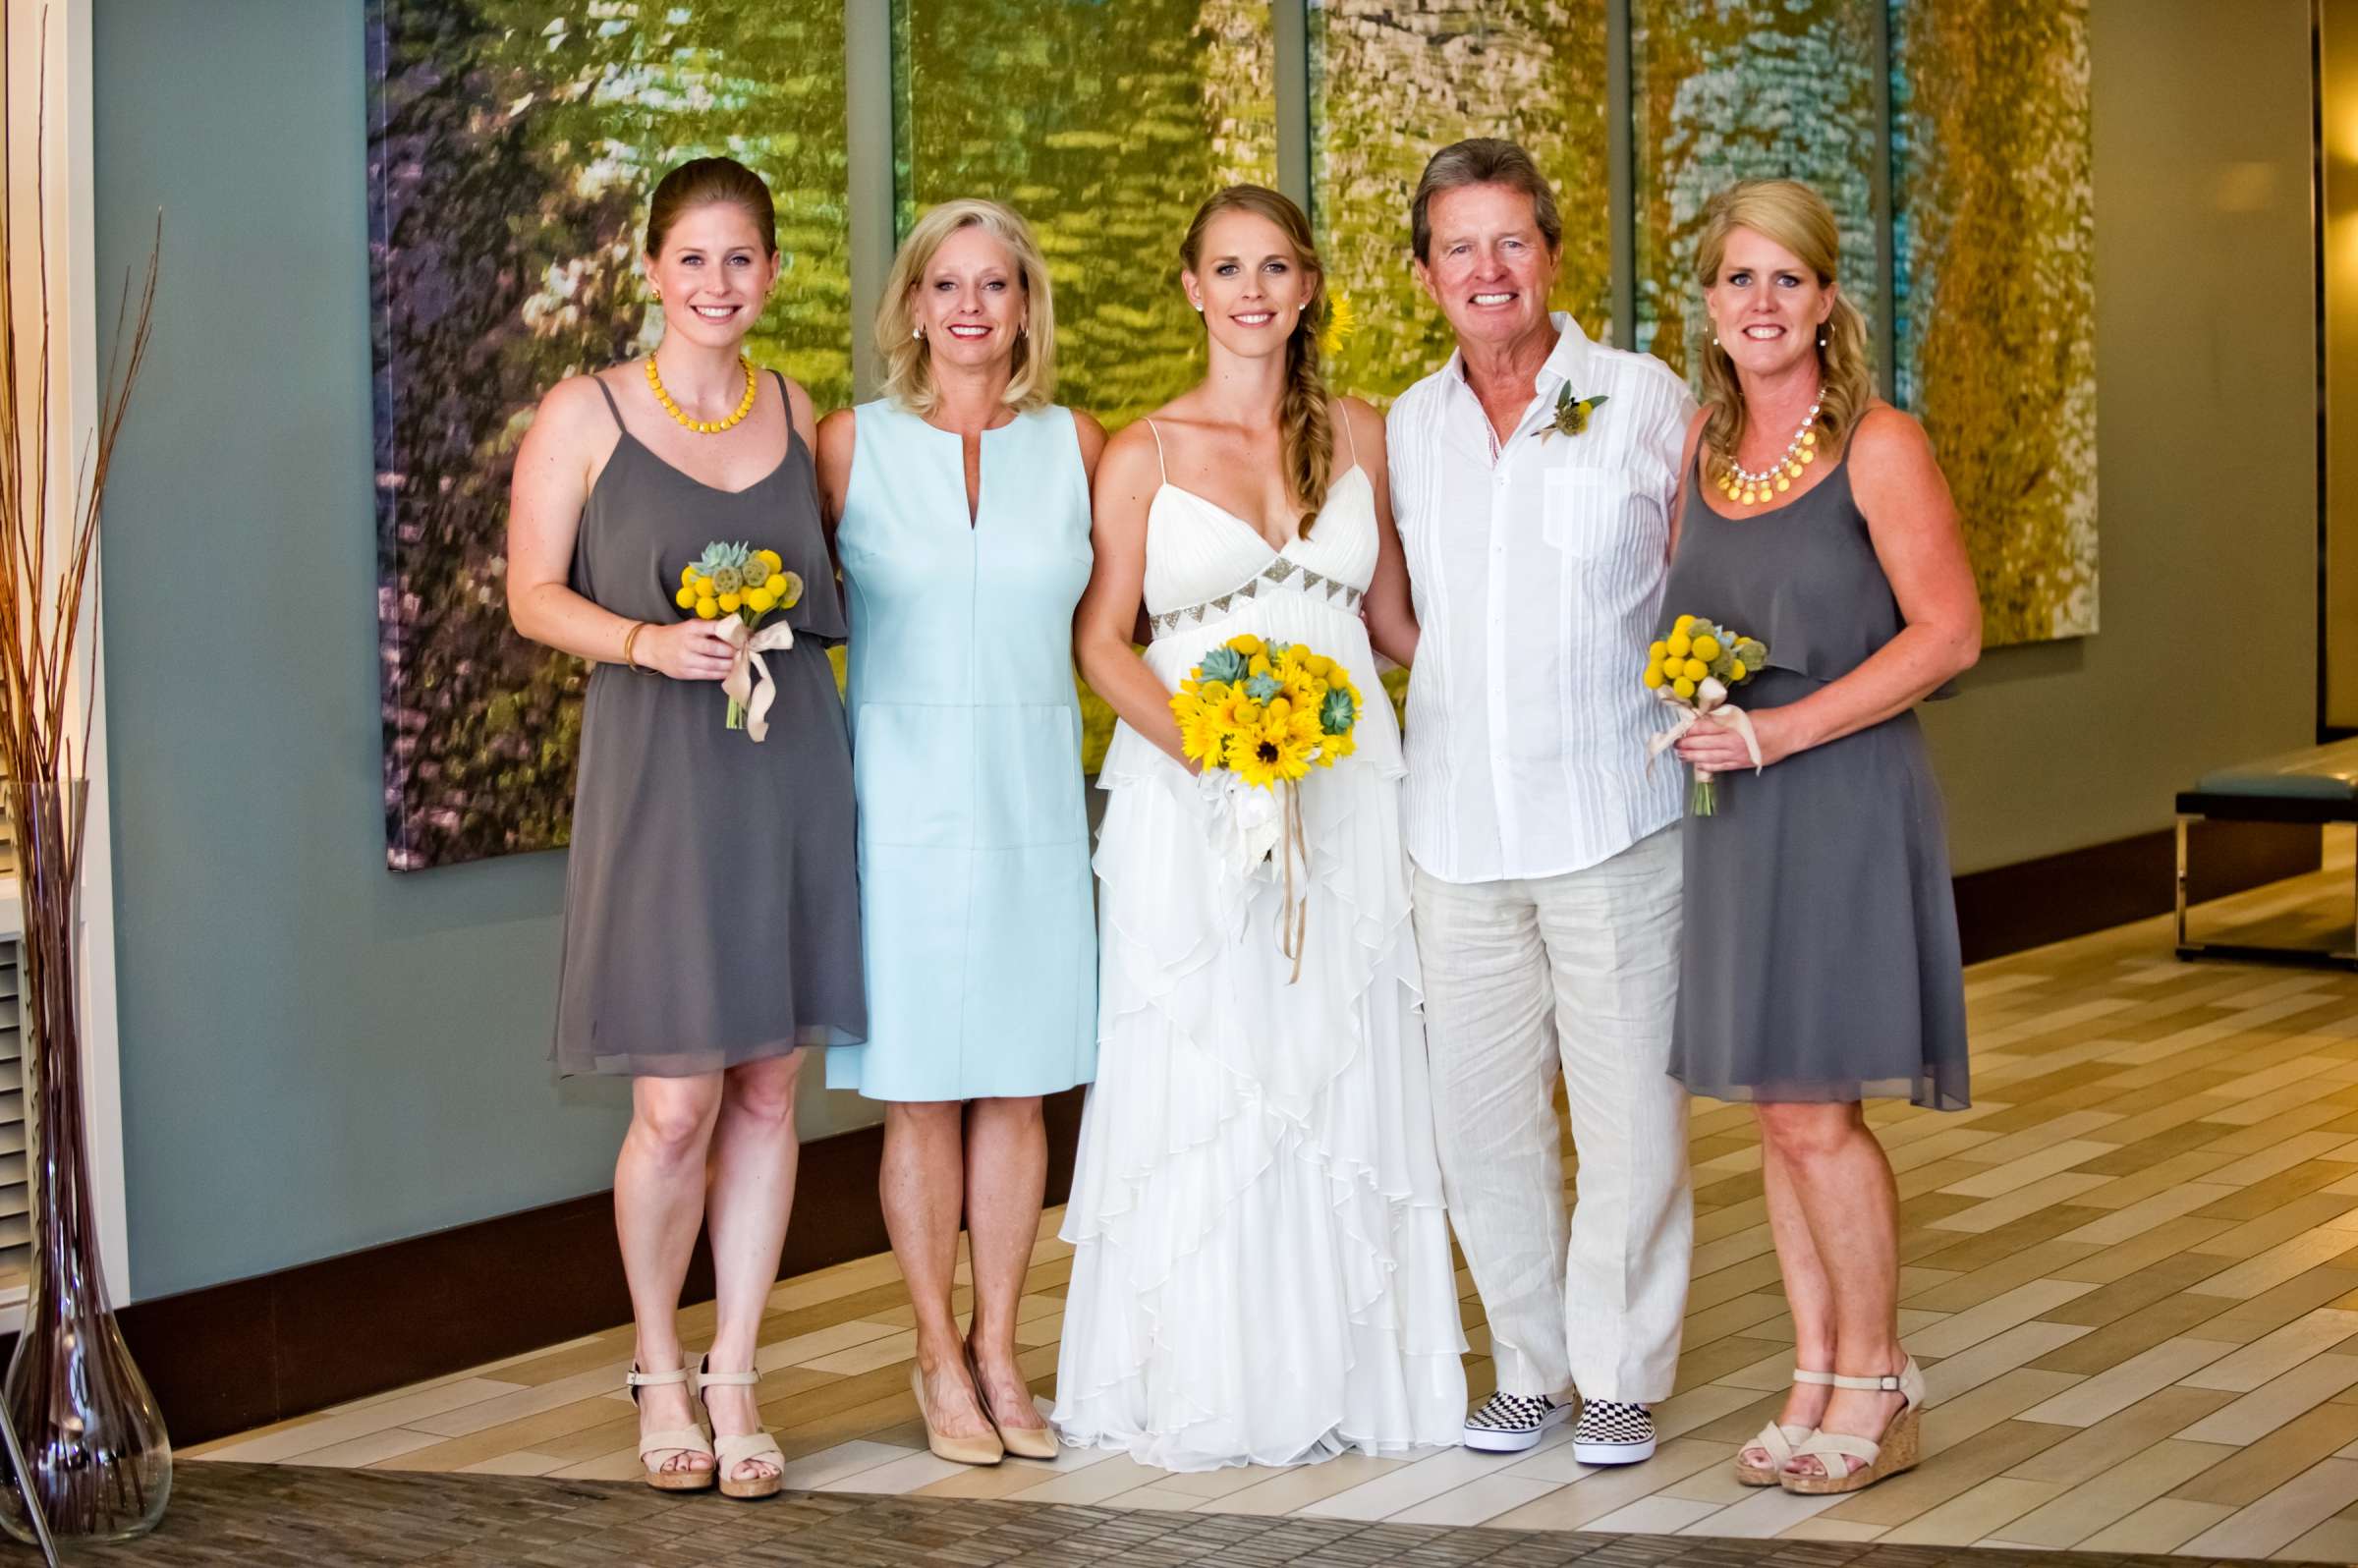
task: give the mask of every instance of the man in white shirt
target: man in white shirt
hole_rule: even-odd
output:
[[[1466,1422],[1467,1445],[1491,1451],[1530,1448],[1582,1398],[1574,1456],[1586,1464],[1632,1463],[1656,1451],[1650,1407],[1673,1390],[1693,1231],[1684,1090],[1665,1073],[1679,972],[1682,785],[1675,766],[1648,769],[1644,740],[1663,722],[1640,676],[1659,612],[1683,438],[1697,406],[1683,383],[1658,360],[1592,344],[1568,315],[1547,312],[1562,234],[1552,191],[1528,154],[1512,142],[1479,138],[1444,148],[1429,162],[1411,206],[1416,275],[1454,327],[1459,352],[1395,402],[1387,418],[1391,493],[1421,629],[1408,699],[1405,810],[1441,1162],[1450,1213],[1490,1325],[1498,1392]],[[1552,1089],[1560,1063],[1579,1160],[1578,1204],[1567,1220]]]

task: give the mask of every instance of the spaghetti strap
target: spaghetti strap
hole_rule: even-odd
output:
[[[619,430],[627,431],[618,404],[611,390],[602,375],[594,375],[590,378],[596,383],[607,404]]]
[[[1356,445],[1356,436],[1351,427],[1348,408],[1338,399],[1335,405],[1336,415],[1345,431],[1347,441],[1349,442],[1353,468],[1361,467]]]
[[[1148,425],[1156,445],[1158,466],[1158,473],[1161,482],[1167,483],[1167,466],[1165,462],[1163,449],[1158,429],[1150,417],[1144,420]]]

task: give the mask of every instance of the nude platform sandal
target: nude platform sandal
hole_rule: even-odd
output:
[[[1742,1484],[1757,1487],[1777,1486],[1785,1463],[1792,1458],[1798,1446],[1816,1431],[1816,1428],[1802,1424],[1784,1424],[1770,1421],[1745,1448],[1760,1447],[1770,1457],[1766,1467],[1747,1464],[1741,1447],[1734,1462],[1735,1479]],[[1834,1385],[1835,1379],[1832,1373],[1796,1369],[1791,1376],[1794,1384]]]
[[[1812,1496],[1858,1491],[1883,1479],[1915,1468],[1921,1457],[1921,1413],[1928,1396],[1922,1372],[1911,1355],[1899,1373],[1873,1377],[1832,1376],[1833,1386],[1858,1390],[1902,1393],[1905,1404],[1888,1422],[1880,1442],[1856,1435],[1819,1430],[1794,1448],[1793,1458],[1817,1457],[1826,1474],[1811,1475],[1782,1470],[1777,1481],[1786,1491]]]
[[[714,1435],[716,1484],[723,1495],[742,1501],[772,1497],[782,1488],[785,1458],[773,1435],[765,1428],[744,1435]],[[717,1386],[755,1386],[760,1381],[760,1372],[713,1372],[701,1367],[697,1378],[700,1388]],[[748,1479],[736,1478],[737,1467],[751,1461],[767,1463],[778,1473]]]
[[[714,1451],[701,1426],[642,1431],[638,1451],[649,1487],[667,1491],[702,1490],[714,1485],[714,1470],[709,1467],[666,1470],[663,1462],[675,1454],[701,1454],[710,1459]],[[691,1374],[685,1367],[668,1372],[645,1373],[634,1363],[625,1379],[635,1407],[642,1387],[691,1383]]]

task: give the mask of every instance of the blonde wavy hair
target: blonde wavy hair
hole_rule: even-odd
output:
[[[1707,292],[1717,283],[1729,236],[1738,229],[1750,229],[1790,252],[1827,288],[1838,283],[1839,232],[1830,206],[1812,188],[1790,179],[1743,180],[1717,194],[1707,204],[1697,252],[1697,279]],[[1818,421],[1833,451],[1840,450],[1877,396],[1865,318],[1846,294],[1836,289],[1818,349],[1822,381]],[[1704,403],[1708,413],[1702,440],[1709,478],[1725,476],[1748,426],[1746,407],[1732,361],[1715,340],[1703,353]]]
[[[1185,271],[1199,273],[1206,231],[1214,219],[1230,210],[1254,213],[1273,223],[1285,236],[1303,269],[1312,277],[1312,290],[1286,343],[1286,377],[1279,410],[1281,456],[1290,494],[1300,511],[1298,532],[1305,539],[1325,502],[1332,474],[1334,443],[1330,400],[1320,367],[1320,342],[1332,306],[1310,223],[1299,205],[1277,191],[1250,184],[1227,187],[1207,199],[1196,212],[1178,251]]]
[[[921,216],[897,251],[877,310],[874,327],[876,347],[884,364],[883,396],[920,416],[930,413],[939,397],[930,372],[929,345],[917,335],[913,296],[942,245],[961,229],[981,228],[1000,242],[1012,257],[1027,301],[1027,328],[1017,337],[1013,353],[1013,374],[1003,397],[1006,405],[1022,413],[1049,406],[1055,382],[1053,310],[1047,265],[1027,222],[1011,208],[988,199],[967,198],[940,203]]]

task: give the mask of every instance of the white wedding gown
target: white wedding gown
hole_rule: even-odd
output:
[[[1207,650],[1241,632],[1300,644],[1346,663],[1366,701],[1353,754],[1300,785],[1309,845],[1307,948],[1297,984],[1279,945],[1280,887],[1268,869],[1242,881],[1213,856],[1208,807],[1193,776],[1125,725],[1117,727],[1099,781],[1111,793],[1095,864],[1100,882],[1099,1055],[1062,1236],[1074,1246],[1053,1417],[1068,1444],[1124,1448],[1141,1463],[1179,1471],[1318,1461],[1352,1448],[1377,1454],[1458,1441],[1465,1409],[1461,1324],[1432,1125],[1406,858],[1399,822],[1400,739],[1357,607],[1378,556],[1373,488],[1356,466],[1336,479],[1310,535],[1275,553],[1250,524],[1166,480],[1150,504],[1145,597],[1157,634],[1145,659],[1173,690]]]

